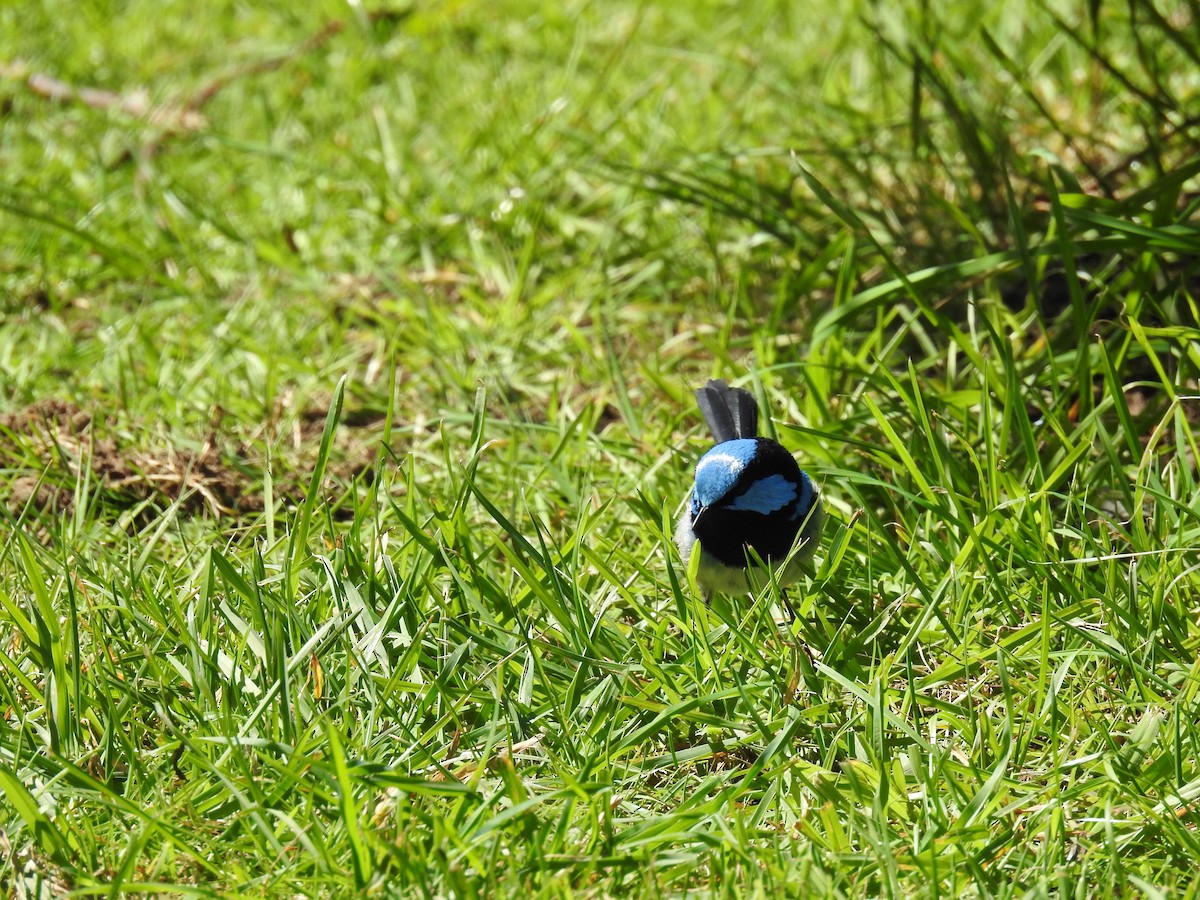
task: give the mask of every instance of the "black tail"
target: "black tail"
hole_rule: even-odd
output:
[[[758,408],[753,395],[748,391],[730,386],[723,380],[709,380],[706,385],[695,392],[701,412],[717,443],[744,438],[751,438],[757,435]]]

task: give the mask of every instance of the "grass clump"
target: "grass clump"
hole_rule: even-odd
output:
[[[311,6],[287,13],[214,3],[186,16],[140,3],[0,10],[0,303],[0,406],[0,711],[0,879],[14,895],[153,893],[192,895],[768,893],[832,896],[1182,893],[1196,890],[1197,413],[1195,22],[1190,6],[856,5],[839,16],[750,2],[725,10],[606,4],[558,8],[531,0],[512,6]],[[752,387],[777,434],[821,485],[831,518],[795,623],[776,622],[774,595],[704,605],[689,591],[668,539],[704,439],[689,390],[716,373]]]

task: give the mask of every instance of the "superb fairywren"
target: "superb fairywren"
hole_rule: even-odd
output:
[[[801,564],[810,559],[818,543],[824,515],[815,486],[786,449],[774,441],[757,435],[758,407],[751,392],[730,386],[722,380],[712,380],[695,392],[701,411],[717,444],[699,460],[689,501],[674,535],[685,566],[698,544],[701,553],[696,578],[705,591],[732,594],[746,593],[764,582],[766,574],[757,564],[760,559],[776,572],[779,585],[785,586],[801,578]]]

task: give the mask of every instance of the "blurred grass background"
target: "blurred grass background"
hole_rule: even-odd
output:
[[[152,4],[50,1],[0,6],[0,712],[0,880],[16,896],[147,892],[189,896],[387,894],[1037,895],[1194,893],[1198,767],[1197,224],[1199,30],[1195,3],[805,3],[709,3]],[[688,590],[667,538],[705,440],[690,392],[709,375],[732,378],[756,391],[776,433],[820,484],[832,519],[790,633],[771,595],[704,606]]]

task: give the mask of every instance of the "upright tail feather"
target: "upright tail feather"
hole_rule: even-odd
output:
[[[756,401],[750,392],[740,388],[731,387],[723,380],[709,380],[706,385],[695,392],[698,404],[706,422],[716,442],[720,443],[731,440],[756,437],[757,433],[758,410]]]

